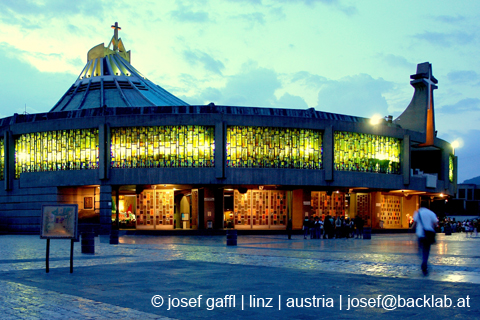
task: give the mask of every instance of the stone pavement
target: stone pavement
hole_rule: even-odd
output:
[[[0,235],[0,319],[193,319],[221,318],[236,319],[307,319],[332,317],[342,319],[447,318],[480,319],[480,237],[467,238],[465,234],[437,235],[437,245],[432,247],[429,276],[424,277],[421,272],[415,234],[373,234],[371,240],[354,239],[304,240],[303,236],[295,235],[291,241],[280,235],[265,236],[259,235],[239,236],[237,247],[226,247],[225,236],[121,236],[119,245],[108,245],[108,237],[95,237],[95,255],[81,254],[80,243],[75,243],[74,272],[69,274],[70,240],[51,240],[50,259],[50,273],[45,273],[45,241],[36,236]]]

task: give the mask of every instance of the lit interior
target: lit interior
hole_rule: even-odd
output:
[[[346,132],[334,132],[334,166],[335,170],[383,173],[396,174],[400,174],[400,160],[401,144],[400,139],[389,137],[358,133]]]
[[[232,126],[227,128],[227,166],[232,167],[280,168],[315,169],[322,169],[322,135],[321,131],[305,129],[273,128],[267,127],[256,127]]]
[[[111,143],[111,164],[112,168],[164,167],[213,167],[215,146],[214,135],[214,127],[198,126],[158,126],[154,127],[134,127],[112,128]]]
[[[24,172],[35,172],[65,170],[98,169],[98,163],[99,148],[98,137],[98,129],[90,129],[62,130],[22,134],[15,139],[15,165],[17,178]]]

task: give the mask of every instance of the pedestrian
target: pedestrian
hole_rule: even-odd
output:
[[[327,215],[324,220],[323,229],[323,238],[326,239],[327,239],[328,235],[329,235],[331,226],[330,221],[330,217],[331,216]]]
[[[354,236],[354,219],[350,219],[349,228],[350,237],[353,238]]]
[[[437,216],[423,204],[415,213],[413,218],[414,222],[413,227],[416,227],[416,234],[418,238],[419,250],[422,256],[422,260],[421,269],[424,275],[428,275],[428,259],[431,245],[435,242],[435,228],[438,222]]]
[[[335,228],[336,238],[340,238],[342,234],[342,221],[339,214],[335,222]]]
[[[310,233],[310,239],[315,239],[316,237],[316,220],[319,218],[315,217],[310,219],[310,223],[309,227]]]
[[[333,239],[335,235],[335,220],[333,216],[329,216],[330,225],[329,236],[328,234],[329,239]]]
[[[292,234],[292,220],[290,219],[288,219],[287,224],[287,232],[288,238],[290,241]]]
[[[321,239],[321,225],[323,224],[319,217],[315,217],[314,227],[315,233],[315,239]]]
[[[356,237],[357,239],[361,237],[363,238],[363,230],[364,222],[361,216],[359,215],[358,215],[354,218],[355,222],[356,232]]]
[[[309,234],[310,219],[309,217],[305,217],[303,224],[304,235],[304,239],[306,239],[308,234]]]
[[[324,228],[324,223],[322,219],[323,218],[319,218],[319,228],[318,239],[321,239],[323,234]]]

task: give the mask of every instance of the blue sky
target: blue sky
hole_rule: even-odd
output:
[[[480,175],[480,168],[477,160],[480,156],[480,130],[478,126],[480,115],[480,44],[479,29],[480,1],[396,1],[292,0],[248,0],[144,1],[133,4],[129,1],[2,0],[0,8],[0,118],[23,112],[35,113],[49,111],[75,80],[86,62],[87,51],[97,44],[109,41],[113,33],[110,27],[116,20],[122,28],[120,35],[128,50],[132,50],[132,64],[152,81],[191,104],[215,103],[232,105],[304,108],[368,117],[376,114],[398,116],[407,106],[413,94],[409,76],[415,73],[417,63],[430,62],[439,87],[435,92],[435,114],[438,137],[451,142],[459,138],[463,146],[455,151],[459,158],[459,182]]]

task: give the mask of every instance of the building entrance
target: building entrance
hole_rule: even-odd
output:
[[[282,190],[249,190],[245,193],[241,194],[238,190],[234,190],[234,204],[233,217],[234,227],[237,229],[285,229],[287,224],[288,210],[286,191]]]
[[[161,230],[184,229],[196,229],[198,226],[198,215],[199,211],[198,198],[198,189],[182,188],[170,188],[168,186],[141,186],[119,187],[119,200],[117,201],[115,196],[112,197],[112,224],[116,224],[117,208],[118,205],[118,219],[120,228],[133,228],[139,230]]]

